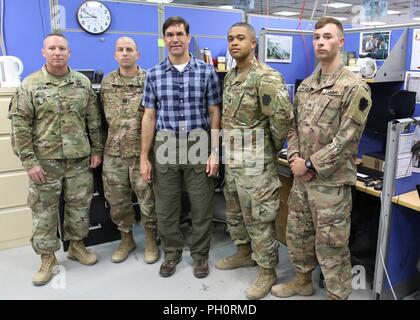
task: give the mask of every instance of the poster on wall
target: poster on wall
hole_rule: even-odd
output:
[[[266,35],[265,51],[265,62],[292,63],[292,42],[293,38],[288,36],[275,35],[273,34]]]
[[[412,47],[411,64],[410,69],[413,70],[419,70],[420,72],[420,29],[414,29],[413,32]]]
[[[390,41],[391,31],[383,31],[381,32],[364,32],[360,34],[360,38],[359,55],[361,57],[369,57],[378,60],[384,60],[388,57],[390,48]]]

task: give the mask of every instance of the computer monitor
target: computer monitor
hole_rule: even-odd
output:
[[[385,154],[388,123],[392,120],[411,116],[415,107],[415,93],[401,89],[402,84],[399,80],[394,82],[379,82],[369,83],[371,90],[372,106],[369,113],[364,133],[365,141],[369,141],[370,147],[374,149],[370,152]]]
[[[91,82],[94,82],[95,80],[95,73],[94,69],[77,69],[76,71],[80,72],[81,73],[87,77]]]
[[[396,92],[400,91],[402,83],[398,81],[393,82],[379,82],[369,83],[371,90],[372,106],[368,115],[365,131],[366,132],[372,135],[380,136],[385,137],[385,141],[386,139],[388,122],[394,119],[394,115],[390,112],[390,102],[392,97]]]

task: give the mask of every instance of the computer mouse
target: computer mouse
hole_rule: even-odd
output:
[[[364,185],[367,187],[373,187],[375,184],[376,183],[371,181],[368,181],[364,182]]]
[[[382,190],[383,186],[383,182],[381,181],[379,182],[378,182],[374,185],[373,189],[374,187],[374,190]]]

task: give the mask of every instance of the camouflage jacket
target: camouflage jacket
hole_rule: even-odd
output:
[[[103,148],[100,113],[96,99],[96,95],[88,78],[81,74],[70,69],[68,75],[62,79],[58,79],[47,72],[45,65],[42,69],[26,77],[12,99],[8,117],[12,122],[12,146],[14,151],[20,158],[25,169],[27,170],[40,163],[36,159],[71,159],[88,156],[92,154],[102,154]]]
[[[305,79],[298,88],[294,103],[295,120],[292,128],[288,135],[288,159],[294,154],[298,154],[305,159],[310,158],[315,166],[319,168],[316,179],[325,184],[332,185],[355,184],[357,171],[355,163],[359,141],[364,128],[371,105],[371,99],[370,88],[350,71],[341,65],[338,71],[321,82],[321,71]]]
[[[121,78],[118,70],[112,72],[103,79],[101,86],[101,98],[105,114],[109,127],[108,132],[108,136],[105,147],[105,153],[115,156],[127,157],[140,156],[140,141],[141,123],[144,112],[144,109],[141,104],[146,74],[145,70],[138,68],[138,75],[125,84]]]
[[[250,69],[238,75],[236,69],[231,70],[226,76],[224,82],[222,127],[224,132],[225,152],[229,158],[225,161],[231,167],[254,167],[257,159],[264,160],[265,164],[273,161],[276,156],[276,152],[282,148],[293,119],[293,110],[283,78],[278,72],[254,58]],[[245,139],[240,151],[236,146],[235,150],[242,154],[242,161],[238,161],[238,157],[234,156],[232,140],[239,139]],[[227,149],[230,144],[230,153]]]

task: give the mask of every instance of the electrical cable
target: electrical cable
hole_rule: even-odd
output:
[[[384,259],[382,251],[382,247],[380,245],[379,247],[380,255],[382,264],[384,269],[385,274],[389,285],[394,298],[394,300],[398,300],[394,291],[393,288],[391,281],[388,274]]]

